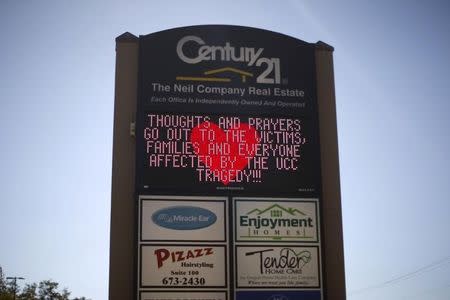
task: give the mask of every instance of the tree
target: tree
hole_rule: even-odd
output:
[[[44,280],[39,283],[38,299],[41,300],[69,300],[70,293],[67,289],[63,289],[62,293],[58,291],[58,283],[50,280]]]
[[[6,293],[1,293],[0,296],[0,300],[13,300],[13,295],[9,293],[5,292]]]
[[[22,291],[18,296],[17,299],[20,300],[38,300],[37,295],[37,284],[35,283],[31,284],[26,284]]]
[[[0,265],[0,295],[6,292],[6,284],[2,268]]]
[[[14,291],[16,291],[16,299],[19,300],[90,300],[84,297],[79,297],[71,299],[69,298],[71,293],[67,288],[60,290],[58,288],[60,284],[52,280],[44,280],[36,284],[37,283],[26,284],[22,290],[18,289],[12,282],[9,282],[5,279],[6,278],[0,265],[0,300],[14,300]]]
[[[13,300],[13,296],[10,292],[10,287],[8,283],[5,279],[5,277],[3,273],[2,267],[0,265],[0,300]]]

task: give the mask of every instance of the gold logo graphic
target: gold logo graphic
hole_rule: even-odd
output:
[[[246,81],[247,77],[253,77],[253,74],[251,73],[234,68],[230,67],[223,67],[225,68],[216,69],[203,72],[206,77],[186,76],[177,76],[176,79],[178,81],[190,81],[213,82],[231,82],[231,78],[223,77],[211,77],[207,75],[215,75],[220,74],[225,72],[229,72],[239,74],[242,81],[244,84]]]

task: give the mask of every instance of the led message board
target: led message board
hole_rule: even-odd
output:
[[[320,206],[321,190],[320,157],[315,65],[315,45],[283,35],[263,30],[236,26],[193,26],[162,31],[139,38],[139,80],[136,135],[136,185],[138,225],[137,242],[137,298],[151,300],[159,299],[176,300],[184,292],[182,299],[247,299],[298,299],[313,300],[326,299],[322,281],[323,260],[321,256]]]
[[[245,192],[267,193],[276,189],[283,194],[301,192],[317,192],[319,179],[317,170],[318,156],[314,151],[317,147],[317,137],[314,133],[314,125],[311,120],[303,118],[274,116],[270,117],[202,114],[158,113],[147,112],[144,116],[144,129],[140,133],[144,139],[141,183],[143,189],[162,191],[201,191],[213,192],[231,190],[239,190]]]

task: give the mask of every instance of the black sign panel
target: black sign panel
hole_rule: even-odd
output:
[[[320,193],[320,172],[317,103],[316,98],[314,45],[283,35],[263,30],[236,26],[195,26],[169,30],[140,37],[139,92],[137,123],[137,194],[169,194],[180,193],[218,195],[287,196],[318,197]]]
[[[139,76],[136,140],[136,185],[138,225],[137,244],[138,263],[137,282],[138,299],[179,299],[178,293],[185,290],[187,299],[241,300],[246,299],[300,299],[323,300],[320,218],[321,179],[318,117],[315,78],[315,46],[296,39],[264,30],[233,26],[195,26],[169,30],[140,37]]]

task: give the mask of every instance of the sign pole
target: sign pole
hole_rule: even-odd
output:
[[[322,248],[323,246],[325,264],[327,269],[324,275],[324,284],[327,291],[328,299],[341,300],[346,299],[345,284],[344,261],[342,221],[341,200],[339,168],[338,143],[337,132],[335,94],[333,62],[333,47],[319,41],[316,45],[316,63],[317,91],[321,153],[322,183],[323,241]]]
[[[135,255],[135,237],[133,233],[136,227],[134,190],[135,186],[135,139],[132,135],[130,130],[135,121],[137,94],[138,62],[138,38],[130,33],[125,33],[116,38],[116,60],[115,95],[112,171],[110,242],[109,299],[114,300],[130,299],[135,293],[135,287],[134,283],[135,273],[134,259]]]

